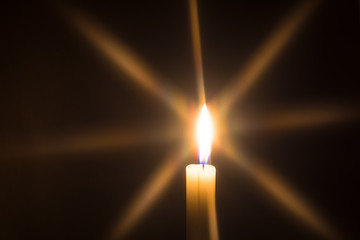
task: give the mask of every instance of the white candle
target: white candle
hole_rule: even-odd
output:
[[[216,170],[214,166],[206,164],[191,164],[186,167],[186,185],[187,229],[187,240],[205,240],[214,239],[212,232],[216,231],[216,227],[215,200],[215,188]]]
[[[204,104],[199,118],[197,128],[197,135],[199,147],[199,164],[191,164],[186,167],[186,202],[187,212],[186,210],[187,218],[187,240],[214,240],[218,239],[215,203],[215,190],[216,170],[214,166],[207,164],[210,156],[211,148],[211,144],[213,136],[213,128],[210,116],[205,105]]]

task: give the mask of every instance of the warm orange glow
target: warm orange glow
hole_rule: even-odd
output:
[[[133,51],[123,42],[115,37],[83,14],[71,12],[71,20],[79,30],[121,73],[125,73],[131,81],[147,92],[164,102],[181,117],[194,123],[193,118],[189,116],[189,110],[193,106],[185,95],[172,87],[164,84],[163,80]],[[226,135],[230,132],[224,119],[233,105],[253,88],[276,58],[290,41],[314,9],[317,1],[307,0],[298,5],[270,36],[235,76],[231,85],[223,91],[219,97],[213,102],[216,106],[212,105],[216,118],[217,132],[221,132],[225,140],[229,140]],[[221,148],[227,156],[243,170],[249,174],[267,193],[283,207],[291,212],[300,220],[327,238],[336,238],[337,234],[333,228],[291,185],[266,165],[257,163],[248,164],[234,146],[223,140]],[[122,238],[128,234],[155,203],[166,189],[188,152],[183,150],[169,155],[149,179],[125,209],[115,225],[110,237],[111,240]],[[190,6],[190,15],[195,68],[198,88],[199,103],[204,104],[200,113],[196,127],[196,136],[199,152],[199,163],[204,164],[208,163],[214,138],[214,124],[206,106],[201,51],[200,31],[197,5],[196,0],[189,0]],[[115,148],[125,145],[139,143],[154,139],[153,134],[148,136],[142,133],[115,134],[110,130],[97,135],[75,136],[69,140],[42,147],[40,151],[55,152],[70,152],[102,149],[109,146]],[[335,114],[316,111],[310,114],[303,112],[287,112],[264,122],[264,129],[282,129],[313,124],[323,123],[329,119],[336,120],[340,117]],[[202,194],[198,189],[202,188],[211,181],[211,198],[207,199],[209,206],[215,206],[215,167],[208,165],[198,165],[187,166],[187,185],[194,186],[193,182],[204,185],[193,187],[187,187],[187,195]],[[208,208],[210,239],[218,239],[215,207]],[[189,137],[193,139],[193,128],[189,127]],[[211,179],[206,175],[209,169],[213,169]],[[190,171],[193,167],[197,169],[195,173]],[[192,209],[187,202],[187,211]],[[192,202],[198,204],[200,200]],[[221,134],[217,134],[218,140]],[[199,179],[205,179],[202,183]]]
[[[198,121],[197,126],[197,137],[199,148],[199,162],[203,164],[207,164],[210,156],[211,150],[211,144],[213,139],[214,131],[213,124],[211,118],[207,109],[206,104],[204,104],[201,111]]]

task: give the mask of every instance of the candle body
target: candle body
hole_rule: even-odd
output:
[[[186,167],[186,194],[187,236],[187,240],[214,240],[218,239],[217,234],[216,210],[215,207],[215,188],[216,170],[214,166],[206,164],[205,165],[199,164],[191,164]]]

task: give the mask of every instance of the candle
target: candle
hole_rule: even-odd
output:
[[[186,196],[187,240],[216,240],[217,238],[216,209],[215,211],[215,184],[216,170],[214,166],[208,164],[211,150],[211,144],[213,136],[213,126],[205,104],[201,112],[198,122],[197,131],[197,135],[199,147],[199,164],[191,164],[186,167]]]
[[[215,176],[216,170],[214,166],[206,164],[205,165],[199,164],[191,164],[186,167],[186,196],[187,218],[187,240],[209,240],[211,235],[211,222],[214,221],[213,216],[214,211],[215,213]]]

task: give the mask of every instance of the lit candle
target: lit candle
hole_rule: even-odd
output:
[[[186,186],[187,230],[187,240],[217,240],[217,229],[215,203],[215,180],[216,170],[214,166],[208,164],[211,150],[211,144],[213,136],[213,128],[210,116],[205,105],[204,104],[199,118],[197,128],[197,135],[199,147],[199,164],[191,164],[186,167]]]

